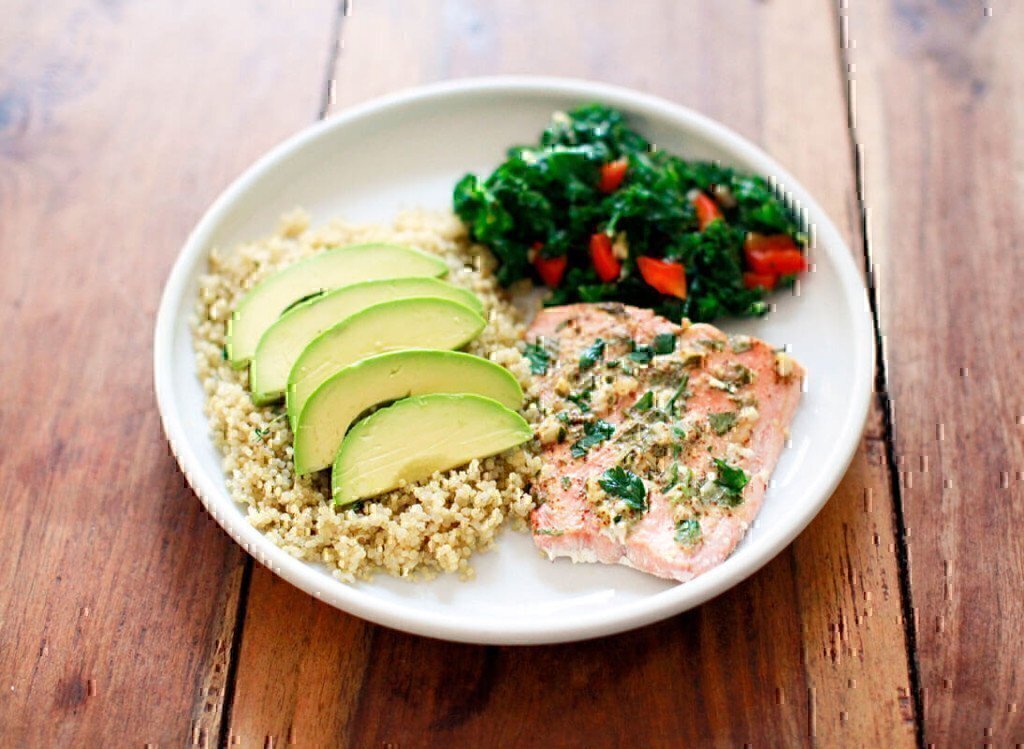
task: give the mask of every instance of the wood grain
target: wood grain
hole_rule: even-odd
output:
[[[0,358],[6,393],[0,404],[0,549],[0,746],[213,746],[217,740],[245,555],[217,527],[185,485],[163,438],[151,391],[151,335],[160,289],[186,233],[218,191],[256,155],[317,116],[331,44],[334,2],[306,3],[300,16],[275,3],[215,4],[196,0],[131,3],[54,0],[46,3],[4,2],[0,30],[0,316],[5,332]]]
[[[586,643],[538,648],[486,648],[439,643],[368,625],[325,607],[257,567],[249,599],[229,734],[244,745],[293,742],[299,745],[501,746],[737,745],[913,746],[914,732],[892,519],[893,509],[880,409],[875,405],[865,441],[846,479],[821,515],[795,544],[749,581],[698,610],[636,632]],[[706,112],[767,147],[816,194],[859,254],[862,248],[836,15],[822,2],[668,2],[469,3],[469,1],[360,3],[346,23],[332,94],[332,110],[399,88],[444,78],[481,74],[530,72],[595,78],[654,92]]]
[[[1020,386],[1024,352],[1018,333],[1024,322],[1017,281],[1024,266],[1024,179],[1024,74],[1019,44],[1024,35],[1024,8],[1012,3],[876,2],[851,6],[850,59],[854,65],[856,134],[862,145],[870,243],[877,269],[881,319],[892,399],[896,457],[908,538],[926,743],[938,746],[1024,745],[1024,551],[1020,530],[1024,516],[1024,396]]]

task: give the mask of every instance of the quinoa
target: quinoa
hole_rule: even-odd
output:
[[[521,528],[533,507],[529,484],[541,471],[541,462],[532,443],[494,457],[479,460],[347,508],[336,508],[330,500],[329,482],[324,472],[302,477],[293,474],[292,437],[283,405],[255,406],[249,395],[247,369],[234,370],[223,356],[228,318],[245,291],[268,275],[296,261],[340,245],[379,241],[411,246],[444,258],[450,269],[447,279],[474,292],[482,301],[488,325],[467,350],[508,368],[529,393],[530,369],[521,355],[524,320],[494,276],[495,260],[486,248],[471,243],[461,222],[449,213],[410,211],[400,214],[392,226],[347,223],[338,219],[311,229],[309,215],[298,209],[283,216],[274,235],[227,251],[211,250],[208,273],[201,278],[193,327],[198,373],[205,392],[205,410],[215,443],[222,453],[228,489],[234,500],[246,506],[249,522],[280,547],[297,558],[326,564],[337,578],[349,582],[383,571],[401,577],[431,576],[441,571],[473,576],[468,560],[472,553],[490,547],[506,519]],[[536,406],[528,404],[524,416],[533,422],[538,418]]]

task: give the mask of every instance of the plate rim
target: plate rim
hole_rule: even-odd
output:
[[[406,89],[366,101],[309,126],[285,139],[251,164],[221,192],[189,234],[174,263],[162,293],[154,327],[154,388],[163,430],[183,475],[206,509],[237,544],[274,573],[309,594],[347,613],[405,632],[452,641],[485,644],[542,644],[583,640],[630,630],[687,611],[734,587],[767,564],[805,529],[833,494],[857,451],[869,412],[875,372],[875,330],[862,272],[837,227],[800,182],[761,148],[724,125],[689,108],[654,95],[615,85],[582,79],[541,76],[503,75],[450,80]],[[776,526],[766,530],[748,558],[728,569],[722,564],[688,582],[611,610],[571,616],[555,625],[531,622],[466,621],[447,613],[411,608],[401,602],[381,599],[335,579],[326,594],[314,577],[310,564],[291,556],[248,522],[244,514],[236,516],[219,513],[216,482],[202,470],[173,397],[172,374],[174,331],[192,269],[208,253],[207,238],[236,200],[267,171],[313,141],[350,124],[429,99],[471,97],[494,92],[567,95],[601,101],[658,119],[698,135],[754,164],[756,169],[787,189],[806,215],[816,237],[814,252],[826,254],[834,265],[855,332],[850,344],[855,355],[854,391],[825,470],[804,492],[808,500],[790,510]],[[222,485],[229,502],[235,502]]]

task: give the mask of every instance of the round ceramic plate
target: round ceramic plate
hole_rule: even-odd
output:
[[[493,78],[446,83],[386,97],[349,110],[291,138],[258,161],[220,196],[189,237],[165,287],[155,330],[155,384],[159,407],[170,445],[193,489],[223,528],[254,557],[292,584],[340,609],[387,626],[424,635],[466,642],[516,644],[570,641],[628,630],[687,610],[732,587],[769,561],[809,523],[836,487],[856,449],[868,409],[873,372],[872,322],[861,276],[836,228],[802,187],[777,163],[743,138],[699,114],[655,97],[595,83],[542,78]],[[533,142],[555,111],[598,100],[625,111],[632,125],[660,147],[693,158],[716,159],[772,178],[805,214],[813,235],[812,268],[796,289],[773,295],[774,310],[763,319],[724,321],[726,331],[749,333],[786,348],[808,369],[805,393],[759,516],[733,555],[718,567],[686,584],[674,584],[623,567],[552,562],[539,555],[528,534],[505,529],[493,550],[471,558],[477,575],[469,582],[448,574],[428,582],[411,582],[380,574],[371,581],[348,585],[335,580],[326,568],[292,558],[253,528],[227,492],[219,453],[210,440],[188,323],[210,247],[227,248],[272,232],[281,213],[298,205],[307,208],[316,223],[338,216],[355,221],[389,221],[404,208],[449,209],[452,186],[465,172],[489,173],[510,145]]]

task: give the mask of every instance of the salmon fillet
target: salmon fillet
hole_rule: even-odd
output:
[[[758,512],[801,394],[802,368],[787,355],[758,340],[744,336],[731,337],[707,324],[676,324],[647,310],[616,303],[570,305],[542,310],[528,332],[541,418],[537,429],[546,468],[533,486],[538,505],[530,517],[534,541],[550,558],[568,557],[577,562],[619,563],[668,579],[687,581],[727,559]]]

